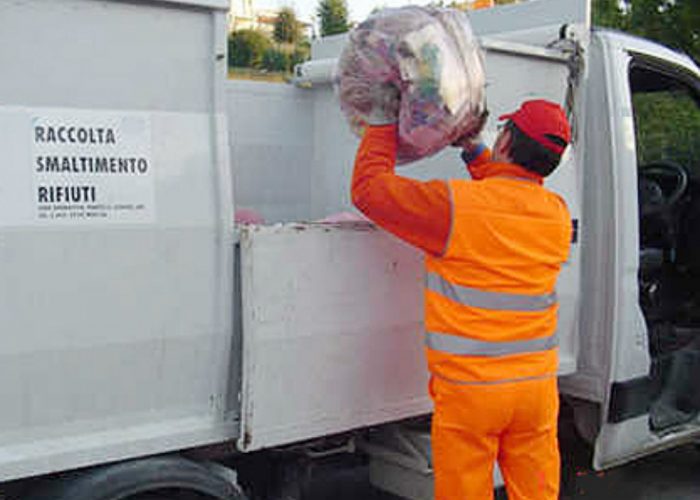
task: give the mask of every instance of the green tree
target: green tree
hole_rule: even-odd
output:
[[[284,72],[289,71],[290,67],[290,56],[285,52],[278,49],[270,48],[263,53],[262,66],[263,68],[269,71]]]
[[[300,64],[310,59],[311,50],[311,46],[310,41],[306,38],[304,38],[295,46],[293,51],[290,56],[291,58],[290,65],[293,70],[294,65]]]
[[[593,0],[592,9],[593,25],[605,27],[625,30],[627,20],[625,16],[620,3],[619,0]]]
[[[637,137],[638,164],[645,164],[656,161],[670,159],[697,172],[697,160],[700,156],[700,145],[696,139],[700,134],[700,110],[689,93],[675,89],[648,93],[641,92],[633,95],[633,104]],[[672,119],[659,120],[659,117],[668,117]]]
[[[320,20],[320,25],[321,36],[327,36],[347,32],[350,27],[348,20],[348,10],[345,0],[320,0],[317,9],[317,13]]]
[[[274,40],[279,43],[295,44],[301,37],[301,31],[300,24],[294,11],[291,7],[284,7],[279,12],[275,21],[273,35]]]
[[[629,29],[632,33],[652,39],[678,50],[684,51],[693,57],[696,61],[700,60],[700,11],[696,0],[633,0],[628,3]]]
[[[292,70],[296,65],[301,64],[309,60],[310,56],[310,50],[302,46],[298,46],[289,56],[289,69]]]
[[[593,21],[595,25],[618,29],[653,40],[688,54],[696,60],[700,62],[700,10],[697,5],[697,0],[593,0]]]
[[[252,67],[257,68],[261,67],[265,52],[272,47],[272,43],[264,34],[254,30],[246,29],[232,32],[229,38],[229,66],[236,67]]]

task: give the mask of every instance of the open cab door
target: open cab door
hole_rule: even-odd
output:
[[[644,40],[613,33],[595,32],[591,44],[586,113],[586,176],[584,202],[582,310],[579,371],[562,382],[563,391],[597,403],[597,411],[577,415],[581,427],[595,428],[589,437],[595,438],[594,468],[602,469],[700,438],[700,142],[700,72],[689,58]]]

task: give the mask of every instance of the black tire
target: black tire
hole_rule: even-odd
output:
[[[178,490],[195,494],[204,500],[248,500],[238,487],[203,465],[180,457],[159,457],[120,463],[93,469],[59,480],[31,496],[29,500],[133,500],[146,499],[171,500],[164,490]]]
[[[202,497],[195,493],[197,496],[196,498],[192,496],[189,492],[185,491],[176,493],[174,496],[164,491],[152,494],[148,493],[144,495],[138,494],[137,496],[131,497],[127,500],[185,500],[183,499],[192,500],[200,500],[206,497]],[[209,496],[205,498],[208,500]]]
[[[146,496],[138,495],[134,497],[130,497],[129,500],[173,500],[173,498],[164,494],[157,493],[153,495],[149,494],[144,495]]]

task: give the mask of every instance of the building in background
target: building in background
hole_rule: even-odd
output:
[[[274,26],[280,9],[273,9],[257,8],[254,4],[254,0],[231,0],[231,4],[229,16],[229,31],[235,31],[243,29],[251,29],[260,31],[271,37],[274,31]],[[310,38],[314,35],[313,23],[309,21],[298,19],[303,34]]]
[[[470,8],[472,9],[476,9],[487,8],[495,6],[495,0],[473,0],[470,4]]]
[[[462,10],[474,10],[493,7],[500,4],[509,3],[518,3],[522,0],[497,1],[499,0],[468,0],[464,1],[459,1],[453,2],[449,5],[458,8]]]

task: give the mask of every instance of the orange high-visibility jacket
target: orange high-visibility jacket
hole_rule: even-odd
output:
[[[417,181],[394,174],[396,147],[396,126],[368,127],[358,151],[352,185],[352,201],[369,218],[393,234],[426,251],[425,321],[428,365],[432,375],[459,383],[494,383],[555,375],[557,369],[556,328],[557,304],[554,289],[561,265],[568,257],[572,230],[570,216],[563,199],[542,187],[542,178],[517,165],[492,163],[487,151],[472,168],[481,180]]]

